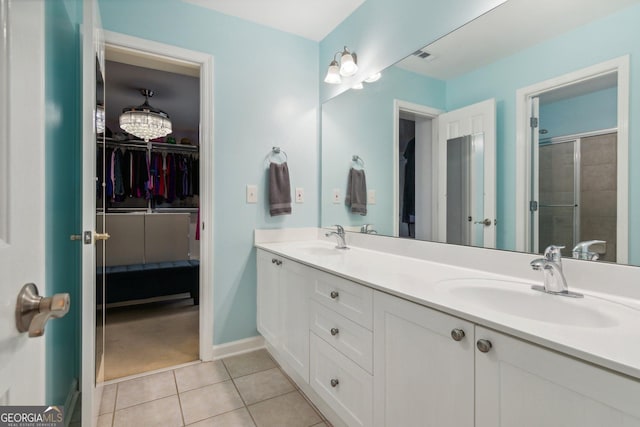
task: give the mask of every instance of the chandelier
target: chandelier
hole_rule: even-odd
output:
[[[149,105],[148,99],[153,96],[153,91],[146,89],[141,89],[140,92],[145,97],[145,101],[141,106],[125,108],[119,118],[120,127],[126,132],[142,139],[146,142],[152,139],[166,136],[172,132],[172,125],[170,120],[168,114]]]

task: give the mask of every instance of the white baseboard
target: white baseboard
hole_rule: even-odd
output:
[[[214,360],[245,353],[260,349],[265,348],[264,338],[260,335],[257,336],[243,339],[223,344],[213,346],[212,352]]]
[[[64,412],[65,417],[64,424],[68,427],[72,419],[76,404],[78,400],[79,395],[78,384],[78,379],[74,378],[69,389],[67,396],[65,400],[64,406],[65,414]]]

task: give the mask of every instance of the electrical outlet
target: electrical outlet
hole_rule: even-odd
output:
[[[340,190],[338,189],[333,189],[333,194],[332,199],[334,204],[339,204],[340,202]]]
[[[299,187],[296,187],[295,192],[295,199],[296,203],[303,203],[304,201],[304,189]]]
[[[376,204],[376,190],[368,190],[367,195],[367,203],[370,204]]]
[[[247,185],[246,188],[246,202],[252,204],[258,203],[257,202],[257,186],[255,185]]]

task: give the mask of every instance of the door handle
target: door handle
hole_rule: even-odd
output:
[[[39,295],[37,286],[31,282],[23,286],[17,298],[16,311],[16,325],[19,332],[28,332],[30,337],[38,337],[43,335],[46,322],[51,318],[60,318],[68,313],[70,306],[70,295],[67,293],[56,294],[51,297],[43,297]]]
[[[95,232],[94,237],[96,241],[101,240],[108,240],[110,237],[111,236],[107,233],[96,233]]]
[[[474,221],[474,224],[481,224],[485,226],[491,226],[492,222],[489,218],[487,218],[482,221]]]

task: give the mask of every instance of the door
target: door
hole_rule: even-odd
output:
[[[459,194],[454,194],[447,181],[448,173],[448,165],[464,164],[466,168],[465,182],[469,184],[467,202],[462,208],[465,216],[470,224],[468,232],[461,233],[467,240],[461,243],[490,248],[495,247],[496,241],[496,184],[495,173],[496,151],[496,112],[495,99],[490,99],[485,101],[438,115],[438,143],[434,145],[434,158],[439,160],[433,169],[437,168],[438,208],[437,228],[439,241],[448,242],[447,225],[450,213],[447,208],[449,196],[460,199]],[[449,150],[449,144],[462,154],[467,153],[463,163],[460,159],[454,159]],[[469,136],[467,148],[461,150],[459,138]],[[464,184],[456,186],[464,189]],[[448,174],[453,177],[461,174]]]
[[[488,341],[492,344],[482,348],[488,352],[476,351],[475,363],[476,381],[476,427],[536,427],[540,426],[557,427],[586,427],[590,426],[625,427],[640,426],[640,406],[637,401],[640,394],[640,382],[555,352],[499,333],[476,325],[476,339]]]
[[[443,426],[470,427],[474,426],[474,396],[473,392],[474,358],[473,324],[410,302],[379,292],[374,292],[374,426],[423,426],[438,427]]]
[[[279,299],[280,292],[279,288],[281,264],[282,260],[263,250],[257,250],[257,329],[271,346],[279,349],[281,331],[280,320]]]
[[[45,96],[43,83],[45,78],[44,65],[45,52],[44,37],[44,2],[0,0],[0,26],[6,31],[0,32],[0,278],[0,405],[45,405],[45,341],[44,337],[30,338],[16,329],[15,312],[18,293],[25,283],[36,283],[42,296],[46,292],[44,251],[45,223],[44,164],[45,158],[44,129],[45,117],[44,110]]]
[[[102,393],[101,383],[97,381],[96,368],[100,366],[100,362],[96,363],[96,346],[101,347],[96,341],[96,248],[95,244],[96,218],[96,147],[97,87],[98,63],[104,71],[104,40],[101,28],[97,0],[83,1],[82,52],[82,76],[83,80],[82,125],[83,145],[82,162],[82,302],[82,366],[81,370],[82,424],[88,426],[96,425]]]

